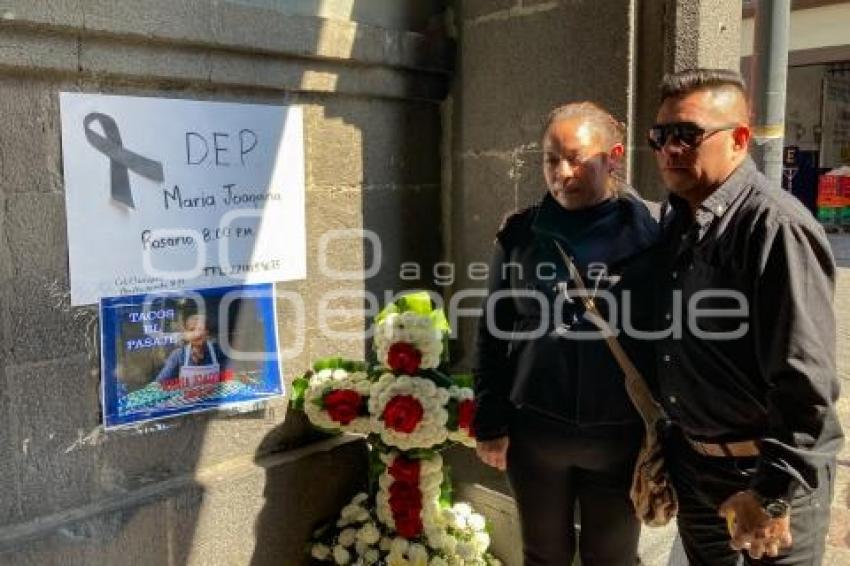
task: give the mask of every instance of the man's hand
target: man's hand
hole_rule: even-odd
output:
[[[719,508],[719,514],[727,519],[731,538],[731,547],[737,550],[746,550],[752,558],[759,559],[763,556],[776,557],[781,549],[791,546],[792,540],[790,526],[790,514],[779,518],[771,518],[763,508],[757,496],[752,491],[743,491],[735,494],[726,500]]]
[[[509,437],[505,436],[493,440],[477,441],[476,446],[476,451],[479,458],[486,464],[503,471],[506,469],[506,457],[509,444]]]

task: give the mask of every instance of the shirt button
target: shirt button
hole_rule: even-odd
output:
[[[672,395],[669,398],[669,400],[671,404],[675,404],[677,403],[677,399],[676,396]]]
[[[668,321],[672,320],[672,314],[670,313],[666,313],[665,316],[665,320],[669,320]]]
[[[671,361],[671,357],[669,354],[665,354],[662,359],[665,363],[669,363]]]
[[[673,280],[676,280],[678,277],[678,272],[674,271],[671,275]]]

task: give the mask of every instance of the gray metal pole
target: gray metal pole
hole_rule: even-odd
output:
[[[758,166],[777,188],[781,187],[782,179],[782,157],[784,138],[784,127],[786,104],[786,94],[791,0],[755,0],[754,41],[751,73],[750,102],[753,113],[753,131],[755,144],[752,153]]]

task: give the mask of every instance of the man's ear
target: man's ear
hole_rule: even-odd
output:
[[[744,125],[736,127],[733,131],[732,135],[734,142],[734,148],[737,150],[746,150],[752,137],[752,132],[749,126]]]

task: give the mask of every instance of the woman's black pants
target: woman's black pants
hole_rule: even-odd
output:
[[[640,527],[629,497],[631,479],[643,432],[642,425],[576,428],[520,411],[511,428],[507,471],[520,516],[525,566],[570,566],[578,546],[582,566],[632,566],[637,563],[637,549]],[[576,517],[580,524],[580,536],[575,532]]]

